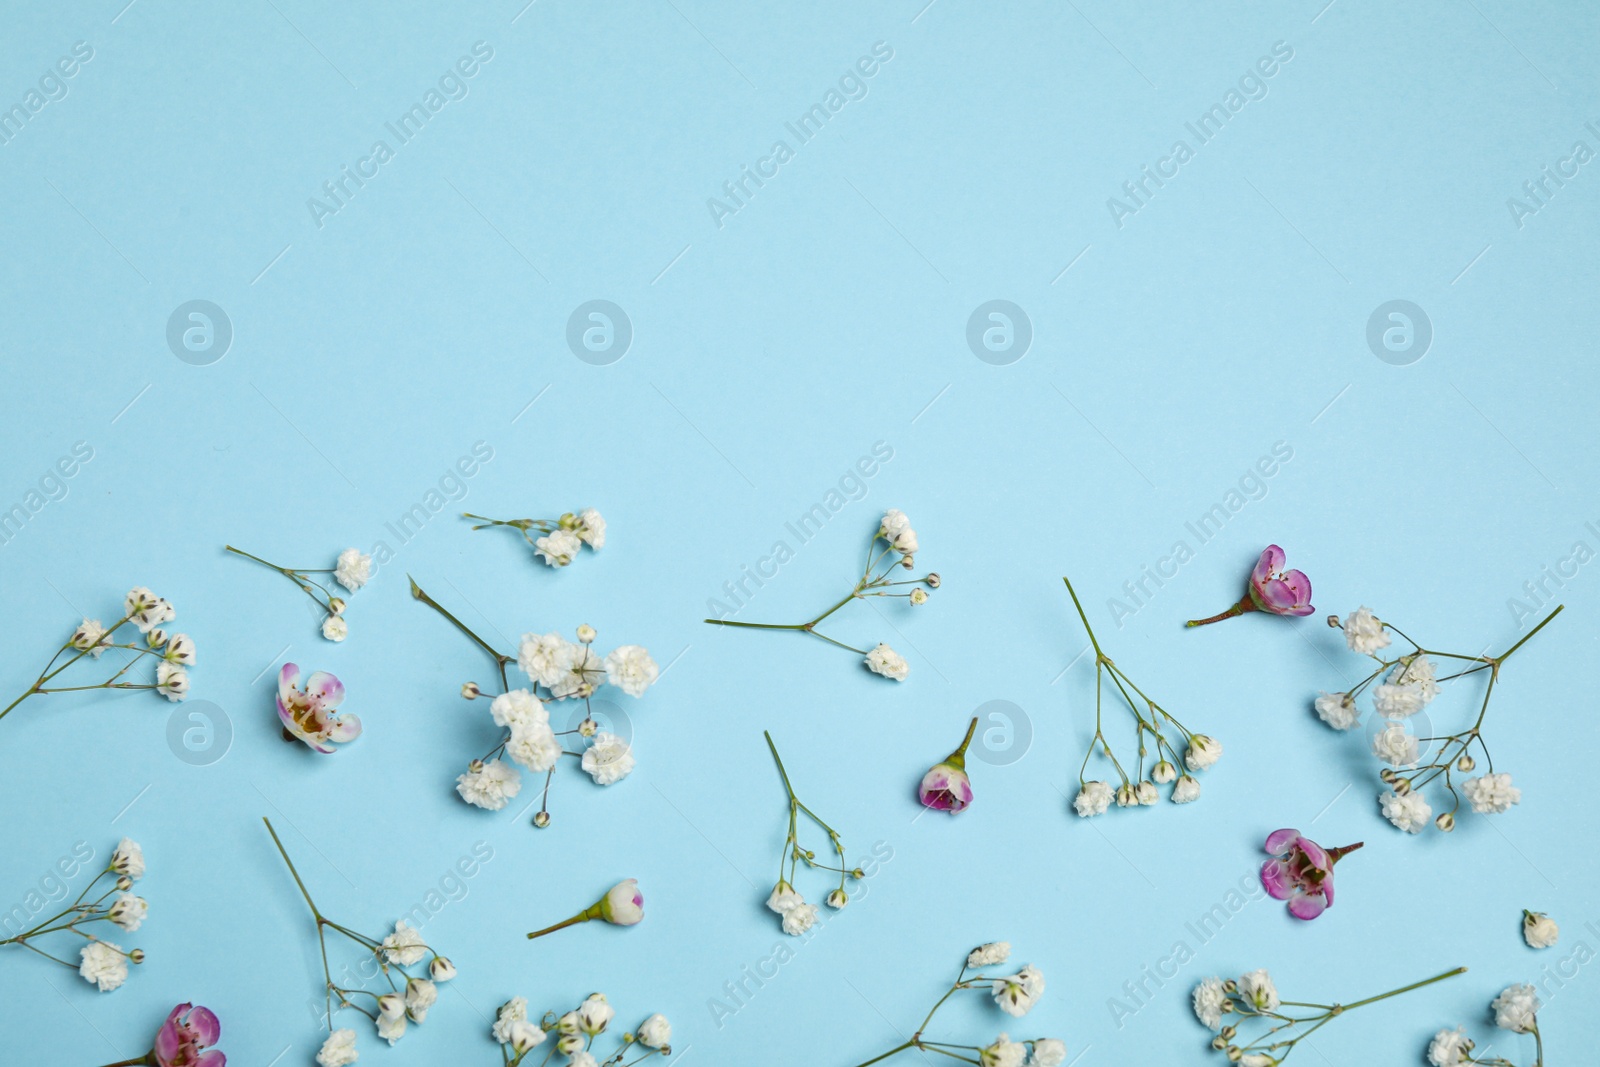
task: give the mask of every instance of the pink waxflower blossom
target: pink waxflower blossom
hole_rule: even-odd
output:
[[[967,808],[973,800],[973,792],[969,778],[965,771],[965,753],[972,739],[978,720],[973,717],[962,744],[943,761],[930,769],[921,780],[918,791],[919,800],[925,807],[955,814]]]
[[[215,1014],[206,1008],[185,1002],[174,1007],[157,1035],[148,1061],[158,1067],[225,1067],[226,1057],[223,1052],[211,1048],[220,1038],[220,1023]]]
[[[344,699],[344,686],[335,675],[320,671],[311,674],[302,688],[300,669],[296,663],[286,663],[280,672],[277,699],[277,707],[286,740],[300,740],[321,754],[333,753],[332,743],[344,743],[355,739],[363,731],[359,716],[352,714],[337,716],[333,712]]]
[[[1204,625],[1253,611],[1259,611],[1279,615],[1301,617],[1312,614],[1315,609],[1311,604],[1311,584],[1309,578],[1300,570],[1283,570],[1286,557],[1283,549],[1274,543],[1263,550],[1250,576],[1245,593],[1238,602],[1226,610],[1213,616],[1186,622],[1187,627]]]
[[[1297,918],[1305,920],[1314,919],[1334,903],[1333,867],[1342,856],[1362,847],[1362,842],[1328,850],[1293,829],[1278,829],[1266,839],[1264,850],[1275,857],[1262,864],[1260,875],[1262,885],[1273,898],[1288,901],[1288,911]]]

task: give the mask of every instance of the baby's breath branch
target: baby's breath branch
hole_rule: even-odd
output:
[[[134,647],[130,646],[110,646],[105,643],[118,629],[130,621],[131,616],[124,616],[101,634],[98,641],[89,648],[82,649],[59,666],[54,665],[64,652],[73,647],[70,642],[56,651],[33,684],[0,712],[0,720],[32,695],[45,693],[71,691],[64,688],[45,688],[45,684],[61,674],[96,649],[104,647]],[[132,665],[131,661],[111,677],[112,682]],[[101,688],[101,686],[79,688]]]
[[[494,660],[501,677],[503,690],[509,691],[509,684],[506,669],[507,665],[515,661],[515,657],[500,652],[484,640],[424,591],[408,573],[408,579],[412,596],[432,608],[450,622]]]
[[[315,569],[289,568],[278,565],[230,545],[224,545],[226,551],[258,563],[285,576],[321,607],[334,615],[331,602],[333,594],[323,585],[309,578],[309,574],[320,574],[333,573],[332,569]]]

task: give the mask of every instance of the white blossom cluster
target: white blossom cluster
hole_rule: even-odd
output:
[[[423,1024],[440,997],[438,986],[455,978],[459,972],[452,961],[431,949],[417,930],[401,919],[389,934],[371,950],[390,986],[389,993],[375,994],[363,989],[355,990],[333,988],[341,1007],[354,1005],[353,997],[366,996],[375,998],[373,1017],[378,1037],[392,1047],[404,1036],[410,1024]],[[315,1057],[319,1067],[346,1067],[359,1059],[355,1030],[344,1028],[331,1031]],[[425,960],[427,965],[415,976],[409,970],[420,966]]]
[[[627,1061],[630,1067],[654,1055],[671,1056],[671,1023],[661,1013],[652,1014],[635,1029],[618,1036],[619,1046],[602,1060],[595,1051],[596,1039],[607,1033],[615,1017],[615,1010],[603,993],[593,993],[575,1008],[564,1013],[546,1012],[537,1023],[529,1018],[527,998],[514,997],[501,1006],[491,1030],[492,1036],[501,1046],[505,1067],[518,1067],[529,1054],[549,1040],[554,1046],[545,1051],[538,1063],[561,1067],[597,1067],[601,1064],[619,1064],[627,1056],[642,1050],[643,1054]],[[552,1061],[556,1054],[564,1058]]]
[[[1513,984],[1502,991],[1489,1005],[1496,1026],[1516,1034],[1539,1035],[1537,1015],[1542,1007],[1535,987],[1529,984]],[[1433,1067],[1459,1067],[1470,1064],[1482,1064],[1486,1067],[1512,1067],[1514,1061],[1499,1056],[1489,1059],[1472,1056],[1476,1043],[1465,1034],[1463,1026],[1452,1029],[1440,1029],[1432,1039],[1427,1050],[1427,1061]],[[1542,1042],[1536,1067],[1543,1067]]]

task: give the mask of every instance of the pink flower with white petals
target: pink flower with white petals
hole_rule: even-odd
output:
[[[1281,829],[1273,832],[1266,840],[1264,849],[1275,857],[1263,863],[1260,874],[1262,885],[1274,899],[1289,900],[1288,909],[1294,917],[1306,920],[1314,919],[1334,903],[1333,867],[1342,856],[1362,847],[1361,843],[1328,850],[1293,829]]]
[[[220,1038],[220,1023],[215,1014],[206,1008],[183,1003],[174,1008],[158,1032],[149,1061],[159,1067],[225,1067],[226,1055],[212,1048]]]
[[[1283,570],[1286,559],[1283,549],[1273,543],[1262,552],[1250,576],[1244,596],[1227,610],[1211,617],[1187,622],[1188,627],[1204,625],[1253,611],[1259,611],[1277,615],[1301,617],[1312,614],[1315,609],[1311,604],[1311,582],[1301,570]]]
[[[286,738],[301,741],[320,753],[328,754],[335,751],[330,744],[350,742],[360,735],[362,727],[359,717],[353,714],[337,716],[333,713],[345,696],[344,686],[335,675],[320,671],[310,674],[302,689],[300,667],[293,663],[286,663],[280,672],[277,699],[277,707]]]
[[[978,720],[973,718],[961,745],[942,762],[932,767],[923,777],[918,788],[919,801],[926,807],[955,814],[968,808],[974,796],[969,776],[965,771],[965,753],[972,739]]]

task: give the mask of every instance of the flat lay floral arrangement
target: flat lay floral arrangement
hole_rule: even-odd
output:
[[[458,636],[464,658],[488,670],[428,699],[432,708],[450,707],[459,756],[445,755],[435,774],[452,776],[459,801],[490,813],[505,809],[533,775],[533,828],[551,826],[551,785],[567,763],[579,792],[604,793],[637,767],[632,726],[609,710],[611,695],[643,699],[662,674],[653,656],[637,643],[605,644],[587,622],[561,629],[542,617],[510,648],[488,641],[408,575],[409,596]],[[1558,606],[1499,653],[1440,650],[1363,607],[1325,621],[1368,666],[1348,689],[1322,693],[1297,712],[1330,726],[1329,747],[1366,723],[1380,787],[1371,802],[1402,839],[1430,828],[1449,833],[1461,815],[1501,814],[1538,789],[1496,767],[1488,734],[1491,700],[1563,609]],[[1180,693],[1157,696],[1134,680],[1144,665],[1101,642],[1070,578],[1063,583],[1093,655],[1093,703],[1064,700],[1083,751],[1054,755],[1079,778],[1055,817],[1074,826],[1117,809],[1193,804],[1225,751]],[[318,1067],[344,1067],[426,1023],[459,965],[404,918],[391,922],[381,892],[347,925],[325,913],[274,824],[266,819],[262,845],[282,860],[280,893],[303,904],[303,925],[281,932],[285,939],[304,938],[321,961]],[[1018,1031],[1047,989],[1042,967],[1012,964],[1010,943],[993,941],[970,950],[952,978],[926,981],[932,1007],[889,1048],[830,1058],[863,1067],[902,1057],[1000,1067],[1062,1067],[1071,1040]],[[0,967],[64,965],[102,993],[119,989],[146,954],[124,944],[149,918],[142,847],[125,837],[78,896],[64,905],[24,900],[28,923],[0,941]],[[148,588],[135,587],[110,626],[89,617],[64,634],[29,686],[0,713],[39,708],[58,693],[142,688],[175,703],[188,697],[197,648],[189,634],[167,632],[176,610]],[[771,891],[748,902],[791,938],[807,934],[828,913],[845,909],[867,872],[848,861],[844,837],[861,815],[811,807],[806,761],[786,762],[771,730],[762,732],[776,782],[770,807],[752,806],[784,829]],[[604,993],[567,990],[555,1006],[533,1013],[522,995],[505,1000],[484,1036],[487,1063],[497,1049],[503,1067],[624,1067],[674,1056],[672,1024],[660,1013],[620,1017]],[[1188,1003],[1222,1060],[1252,1067],[1277,1067],[1310,1035],[1353,1012],[1459,976],[1467,968],[1456,966],[1381,992],[1342,1002],[1315,988],[1286,1000],[1267,968],[1199,981]],[[934,572],[913,577],[920,541],[905,512],[889,509],[867,539],[863,568],[841,599],[798,624],[706,618],[712,626],[798,633],[853,653],[868,672],[899,683],[911,681],[910,663],[885,642],[861,649],[820,631],[823,624],[860,600],[898,630],[945,581]],[[1300,922],[1332,921],[1337,865],[1380,862],[1366,841],[1324,844],[1289,826],[1260,837],[1216,818],[1206,824],[1216,844],[1257,865],[1261,890]],[[286,662],[279,668],[271,707],[259,710],[308,765],[332,769],[378,720],[333,672]],[[1545,1065],[1539,988],[1517,981],[1477,1015],[1512,1037],[1495,1041],[1468,1020],[1442,1029],[1412,1058],[1435,1067]],[[925,812],[981,820],[983,781],[969,761],[980,720],[975,716],[940,760],[962,727],[932,714],[906,757],[927,772],[904,783]],[[647,916],[640,879],[626,876],[607,889],[577,886],[565,900],[533,900],[524,939],[595,937],[594,923],[634,928]],[[337,644],[349,638],[348,599],[375,578],[372,559],[352,547],[321,568],[285,567],[228,545],[225,552],[279,573],[315,604],[322,637]],[[475,530],[510,530],[527,542],[534,567],[560,571],[607,545],[607,520],[592,507],[547,519],[496,519],[466,513]],[[1260,553],[1237,602],[1185,630],[1259,613],[1292,622],[1314,615],[1311,580],[1273,544]],[[208,1008],[184,1000],[155,1026],[146,1055],[118,1062],[163,1067],[225,1067],[221,1020]],[[1558,921],[1530,907],[1507,921],[1531,950],[1548,949],[1560,939]],[[940,1010],[975,995],[1002,1017],[975,1033]],[[329,963],[329,941],[358,953],[378,984],[351,983]],[[607,827],[604,798],[583,798],[585,825]],[[872,922],[871,904],[851,909],[850,922]],[[760,730],[759,710],[731,729]],[[767,656],[752,636],[743,657]]]

